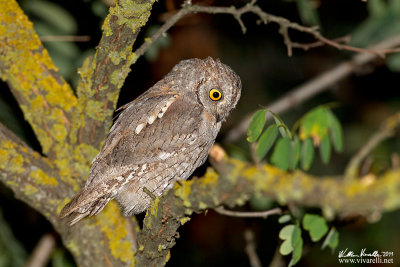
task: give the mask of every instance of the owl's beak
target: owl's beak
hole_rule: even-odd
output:
[[[220,121],[224,118],[222,118],[218,109],[218,105],[215,106],[213,111],[216,119],[216,122],[222,122]]]

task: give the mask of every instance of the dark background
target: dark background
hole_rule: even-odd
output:
[[[248,31],[243,34],[237,21],[231,15],[217,15],[195,14],[183,18],[169,32],[167,37],[154,44],[150,51],[134,65],[122,89],[118,104],[120,106],[132,100],[160,79],[180,60],[194,57],[203,58],[208,56],[217,57],[230,66],[241,76],[243,86],[242,97],[236,109],[223,127],[218,140],[247,114],[277,99],[300,84],[350,58],[354,53],[325,46],[307,51],[295,49],[293,57],[289,57],[277,24],[257,25],[257,17],[251,14],[244,15],[243,19]],[[281,117],[289,127],[303,114],[317,105],[337,101],[341,105],[333,110],[344,126],[345,148],[343,153],[333,155],[329,165],[324,165],[317,159],[310,172],[319,175],[340,175],[351,157],[365,142],[385,118],[400,109],[400,56],[394,55],[365,67],[328,90],[291,109]],[[251,228],[256,236],[257,252],[264,266],[270,264],[279,245],[278,233],[282,226],[278,224],[276,215],[265,219],[244,219],[222,216],[211,210],[206,213],[196,215],[180,229],[180,237],[172,251],[168,266],[249,266],[249,261],[245,252],[244,229]],[[400,33],[400,9],[398,1],[370,0],[366,3],[359,0],[342,0],[310,1],[312,9],[303,6],[305,1],[291,1],[271,0],[258,3],[264,11],[307,25],[319,23],[323,35],[331,39],[348,35],[352,36],[352,45],[366,47],[388,36]],[[44,44],[65,78],[75,87],[78,80],[77,70],[85,57],[92,53],[101,36],[101,25],[108,9],[104,1],[60,1],[20,0],[20,4],[34,24],[40,36],[59,35],[86,35],[91,37],[89,42],[45,42]],[[17,266],[29,256],[41,236],[49,232],[57,238],[57,247],[53,253],[49,266],[74,266],[73,260],[62,244],[52,226],[37,212],[14,198],[12,192],[0,184],[0,262],[0,266]],[[337,255],[339,250],[347,248],[356,251],[362,249],[394,252],[394,262],[400,262],[400,211],[393,211],[382,215],[381,219],[372,223],[370,218],[353,217],[337,219],[333,222],[340,234],[339,248],[333,253],[328,249],[320,250],[321,242],[313,243],[305,235],[304,255],[297,266],[338,266]],[[8,88],[6,83],[0,83],[0,121],[19,135],[33,148],[40,151],[40,146]],[[160,1],[154,4],[150,20],[137,39],[136,48],[178,9],[183,2],[171,0]],[[369,156],[370,163],[369,171],[379,173],[390,167],[392,154],[400,152],[399,133],[393,138],[384,142]],[[243,158],[249,158],[249,147],[244,137],[233,144],[223,144],[229,152]],[[269,209],[273,204],[269,199],[253,199],[243,209]],[[245,1],[223,1],[205,0],[192,3],[220,6],[243,6]],[[294,42],[310,42],[315,41],[304,33],[289,31]],[[195,173],[199,176],[206,170],[204,166]],[[312,17],[298,15],[308,11]],[[284,258],[287,264],[291,258]]]

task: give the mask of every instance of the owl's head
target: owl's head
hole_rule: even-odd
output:
[[[241,81],[239,76],[228,66],[220,62],[219,58],[215,60],[210,57],[203,59],[191,59],[182,61],[173,68],[172,72],[178,72],[182,83],[178,86],[183,89],[188,96],[196,101],[204,107],[210,114],[214,116],[217,122],[222,121],[226,118],[236,105],[241,95]]]

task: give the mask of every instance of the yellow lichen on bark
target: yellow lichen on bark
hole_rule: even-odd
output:
[[[191,185],[193,184],[194,180],[190,180],[186,181],[182,181],[180,186],[177,182],[174,187],[174,192],[175,196],[181,198],[183,201],[183,205],[186,207],[191,207],[191,203],[189,199],[188,199],[191,192]]]
[[[53,63],[48,53],[43,47],[39,38],[35,32],[32,24],[20,8],[15,0],[8,1],[0,1],[0,55],[2,79],[8,82],[22,109],[25,117],[31,125],[43,149],[43,153],[48,153],[55,142],[64,142],[66,134],[65,129],[69,128],[68,114],[77,102],[72,90],[57,72],[57,68]]]
[[[0,141],[0,168],[2,169],[6,169],[15,174],[19,174],[23,172],[24,170],[23,166],[24,160],[24,158],[15,150],[18,145],[10,141]]]
[[[108,244],[111,253],[115,258],[119,260],[125,264],[134,265],[134,252],[133,245],[128,235],[130,230],[131,225],[126,221],[129,219],[121,217],[119,207],[115,201],[111,201],[106,207],[103,211],[96,216],[96,223],[100,228],[103,233],[107,236]]]
[[[48,176],[47,174],[40,169],[38,169],[30,172],[30,176],[36,184],[42,185],[46,185],[52,187],[53,187],[59,184],[58,183],[55,177]]]

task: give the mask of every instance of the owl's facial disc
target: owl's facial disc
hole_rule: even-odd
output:
[[[236,105],[240,97],[241,91],[241,82],[239,76],[228,66],[222,63],[217,59],[215,60],[209,57],[209,58],[202,60],[196,60],[199,64],[193,67],[187,77],[191,83],[195,85],[195,90],[188,93],[195,93],[197,101],[204,107],[207,112],[215,118],[217,122],[222,121],[228,116],[231,111]],[[192,81],[194,77],[196,81]]]
[[[237,92],[237,88],[228,83],[224,83],[218,82],[211,80],[201,82],[199,87],[197,93],[198,100],[205,109],[215,118],[217,122],[223,121],[229,114],[230,112],[235,106],[238,99]]]

